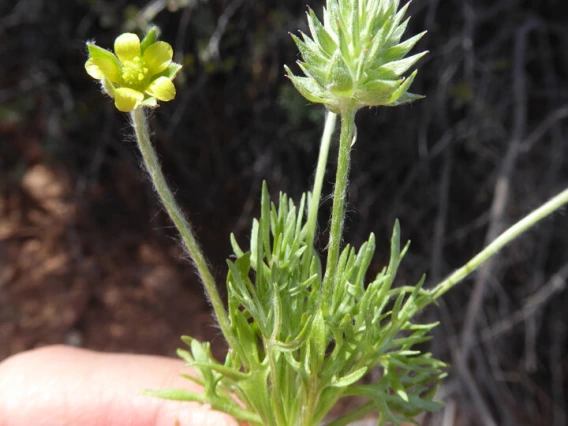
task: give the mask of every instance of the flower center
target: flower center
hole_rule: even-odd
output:
[[[130,88],[135,89],[141,89],[146,85],[148,76],[149,70],[145,65],[143,59],[137,56],[132,59],[134,60],[129,60],[122,62],[122,78],[124,85]]]

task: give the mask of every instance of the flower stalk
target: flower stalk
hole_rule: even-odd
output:
[[[568,189],[566,189],[510,227],[500,235],[484,249],[464,265],[441,282],[434,288],[430,291],[432,299],[436,299],[440,297],[474,271],[494,255],[501,249],[530,228],[538,223],[560,208],[568,203]]]
[[[342,240],[345,212],[345,205],[348,182],[348,177],[350,165],[350,157],[351,147],[355,141],[356,134],[355,117],[357,110],[355,105],[351,104],[343,108],[341,114],[341,128],[338,157],[331,220],[326,269],[322,286],[322,309],[327,310],[328,303],[330,300],[332,288],[336,277],[337,264]]]
[[[176,201],[167,183],[162,171],[155,151],[152,145],[149,135],[146,116],[143,108],[136,108],[130,114],[138,145],[147,171],[163,205],[181,236],[185,247],[189,253],[203,283],[209,300],[213,308],[220,327],[230,344],[236,344],[230,329],[228,317],[221,298],[217,289],[216,284],[205,257],[198,243],[190,225]]]
[[[323,184],[328,160],[328,156],[332,137],[335,128],[337,117],[335,113],[328,111],[326,115],[324,130],[321,140],[317,164],[314,181],[308,213],[306,244],[306,254],[304,263],[302,267],[302,278],[307,280],[309,271],[309,264],[312,254],[317,226],[318,214]]]

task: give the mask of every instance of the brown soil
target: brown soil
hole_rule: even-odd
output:
[[[36,165],[25,172],[20,190],[0,201],[0,240],[2,253],[0,283],[1,296],[0,307],[0,360],[12,354],[48,344],[64,343],[98,350],[173,355],[180,344],[179,336],[187,334],[199,339],[211,340],[217,353],[223,353],[223,339],[219,338],[206,302],[189,265],[183,260],[182,251],[176,244],[167,244],[147,232],[141,237],[128,227],[113,234],[89,226],[78,220],[78,207],[65,175],[43,165]]]

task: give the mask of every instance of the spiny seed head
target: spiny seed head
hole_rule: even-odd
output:
[[[425,33],[421,33],[401,42],[409,19],[403,20],[408,4],[399,10],[399,0],[327,0],[323,12],[323,24],[312,10],[308,9],[307,16],[311,37],[301,32],[299,37],[292,35],[302,57],[298,64],[306,77],[294,75],[289,68],[285,67],[288,76],[300,93],[310,101],[324,104],[331,112],[340,113],[347,105],[359,108],[366,106],[394,106],[413,101],[423,96],[406,92],[418,72],[414,71],[408,78],[402,75],[428,52],[423,52],[404,58]]]

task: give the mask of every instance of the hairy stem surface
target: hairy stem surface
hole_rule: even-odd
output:
[[[321,141],[311,200],[309,205],[307,226],[306,251],[302,272],[302,280],[307,279],[312,255],[315,236],[317,225],[317,221],[322,189],[328,158],[331,139],[335,128],[337,115],[328,111],[326,117],[324,130]]]
[[[216,286],[214,279],[189,223],[184,216],[165,180],[157,156],[150,140],[144,108],[138,108],[131,112],[131,117],[139,148],[146,168],[165,209],[181,235],[184,244],[196,267],[223,333],[233,348],[237,344],[232,337],[228,317]]]
[[[331,221],[327,260],[322,292],[322,308],[326,313],[328,303],[331,299],[331,292],[334,281],[342,238],[345,209],[345,203],[348,179],[350,160],[350,153],[351,147],[355,133],[355,119],[356,109],[353,105],[349,105],[342,110],[341,117],[341,129],[337,168]]]

